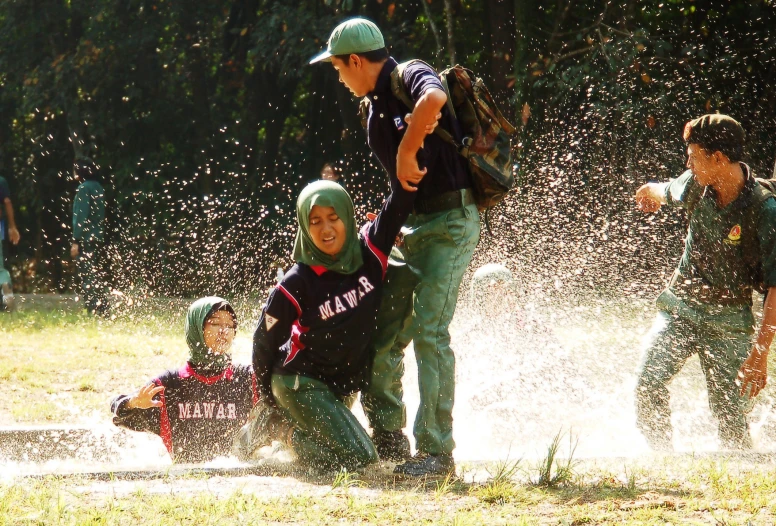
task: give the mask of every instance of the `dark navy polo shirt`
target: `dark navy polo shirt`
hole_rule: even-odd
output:
[[[393,58],[388,58],[380,73],[374,90],[367,95],[371,102],[367,128],[368,144],[388,174],[392,189],[400,184],[397,179],[396,160],[399,145],[407,128],[404,117],[411,110],[392,94],[390,76],[397,64]],[[424,139],[424,147],[419,150],[417,155],[419,168],[428,168],[428,172],[419,185],[417,199],[424,200],[447,192],[472,187],[466,162],[454,146],[444,142],[437,134],[431,134]],[[405,68],[403,75],[404,84],[413,101],[417,102],[426,91],[431,88],[444,89],[436,72],[424,63],[416,62]],[[442,117],[439,124],[459,140],[461,136],[458,124],[445,105],[442,110]]]

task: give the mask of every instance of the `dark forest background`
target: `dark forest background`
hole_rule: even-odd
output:
[[[347,16],[367,16],[380,26],[396,59],[422,58],[440,67],[460,62],[484,78],[509,118],[520,126],[515,145],[519,186],[505,204],[489,213],[492,234],[484,234],[475,261],[503,261],[519,274],[527,287],[550,290],[614,289],[634,294],[649,293],[664,280],[681,248],[682,216],[676,213],[636,214],[631,195],[641,183],[680,174],[684,164],[683,123],[704,113],[719,111],[737,117],[748,131],[748,161],[759,175],[771,175],[776,148],[776,3],[772,0],[621,0],[6,0],[0,3],[0,172],[10,183],[23,242],[5,250],[18,291],[67,291],[74,285],[69,249],[72,199],[76,185],[70,175],[74,156],[89,155],[100,165],[109,197],[109,240],[112,285],[125,294],[179,295],[254,292],[266,286],[275,274],[274,265],[289,266],[293,234],[294,201],[301,185],[316,177],[325,161],[338,163],[361,211],[379,206],[388,185],[370,156],[353,99],[328,65],[306,66],[307,60],[325,46],[330,30]]]

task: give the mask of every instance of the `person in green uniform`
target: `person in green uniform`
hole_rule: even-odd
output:
[[[5,238],[6,226],[7,228],[8,238],[12,244],[17,245],[20,239],[20,235],[16,226],[13,206],[9,187],[5,178],[0,176],[0,215],[0,310],[6,310],[11,311],[14,307],[14,297],[11,278],[9,271],[4,267],[4,258],[2,245]]]
[[[372,438],[382,460],[406,461],[396,467],[396,473],[414,476],[443,475],[454,471],[453,409],[455,384],[455,357],[450,345],[449,327],[457,304],[460,285],[480,236],[480,222],[467,163],[454,146],[432,133],[438,124],[460,141],[462,136],[459,124],[446,105],[447,95],[436,71],[421,61],[410,62],[398,70],[396,60],[389,56],[382,34],[374,22],[361,18],[353,18],[338,25],[331,33],[326,50],[309,62],[330,62],[338,73],[340,81],[356,96],[368,99],[367,142],[387,173],[392,190],[400,187],[417,194],[412,213],[405,223],[402,245],[393,250],[395,258],[403,263],[389,267],[384,298],[378,316],[378,330],[372,343],[376,349],[370,387],[361,400],[373,431]],[[408,439],[402,432],[406,419],[402,387],[404,349],[411,339],[418,365],[420,402],[414,426],[417,454],[411,458]],[[415,105],[412,109],[394,95],[391,85],[393,72]]]
[[[81,290],[84,306],[90,314],[107,315],[109,307],[105,291],[106,284],[103,273],[104,243],[105,193],[99,181],[99,169],[90,158],[76,159],[74,166],[74,175],[77,180],[83,181],[77,188],[73,206],[73,238],[71,246],[71,255],[76,261],[77,269],[81,282]]]
[[[687,123],[684,130],[688,159],[686,173],[666,183],[647,183],[636,191],[636,206],[644,212],[655,212],[663,205],[686,208],[689,219],[684,253],[669,285],[657,298],[658,314],[648,338],[649,342],[638,375],[636,394],[637,425],[653,449],[670,450],[672,445],[668,384],[692,354],[698,354],[706,380],[710,407],[718,422],[719,436],[722,447],[730,449],[746,449],[752,446],[745,414],[748,392],[737,385],[737,375],[748,355],[761,356],[770,346],[776,325],[776,226],[776,198],[756,181],[749,167],[742,162],[745,135],[740,123],[725,115],[706,115]],[[763,321],[754,341],[755,322],[752,312],[752,289],[762,285],[768,290]],[[757,387],[761,381],[750,374],[745,380]],[[744,372],[756,369],[743,367]]]

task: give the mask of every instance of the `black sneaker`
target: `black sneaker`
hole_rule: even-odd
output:
[[[396,466],[393,473],[415,477],[432,476],[446,476],[455,473],[455,464],[452,454],[446,454],[432,455],[419,452],[416,456],[404,463]]]
[[[374,429],[372,436],[372,440],[380,459],[385,461],[400,462],[408,461],[412,458],[409,440],[401,430],[393,431],[386,431]]]

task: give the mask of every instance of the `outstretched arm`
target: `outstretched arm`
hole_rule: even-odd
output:
[[[639,188],[636,193],[635,197],[637,208],[641,211],[649,213],[656,212],[662,205],[666,204],[666,188],[669,183],[647,183]]]
[[[160,434],[160,409],[163,405],[160,395],[164,392],[164,386],[157,380],[144,386],[135,395],[122,395],[115,398],[111,403],[111,411],[114,415],[113,424],[136,431],[145,431]]]
[[[678,177],[663,183],[648,183],[641,186],[637,191],[635,196],[637,208],[644,212],[650,213],[658,211],[662,205],[667,205],[677,207],[692,207],[694,202],[699,198],[703,189],[695,182],[690,170],[686,170]]]

